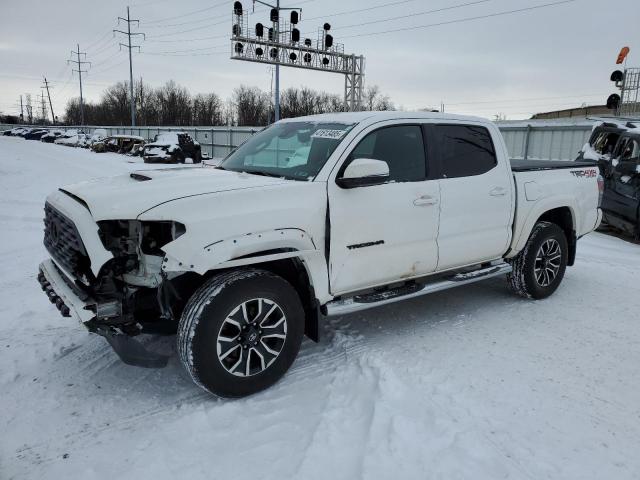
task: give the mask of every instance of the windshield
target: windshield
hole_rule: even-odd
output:
[[[226,170],[281,177],[296,180],[311,180],[317,175],[328,159],[342,140],[354,126],[353,124],[304,122],[286,122],[273,125],[252,137],[233,152],[224,161],[219,167]]]

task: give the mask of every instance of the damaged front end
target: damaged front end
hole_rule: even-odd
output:
[[[96,272],[81,236],[73,221],[47,202],[45,209],[45,246],[53,258],[41,263],[38,278],[43,290],[64,316],[75,316],[92,332],[104,336],[125,363],[146,367],[161,367],[167,364],[168,357],[149,351],[133,338],[141,333],[168,334],[175,333],[179,316],[184,305],[180,291],[193,281],[193,274],[165,273],[162,268],[164,256],[162,247],[185,234],[185,226],[179,223],[167,221],[147,222],[135,220],[110,220],[97,222],[99,242],[112,256]]]

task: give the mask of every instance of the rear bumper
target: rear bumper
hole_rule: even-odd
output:
[[[145,164],[146,163],[162,163],[166,164],[169,163],[175,163],[175,162],[172,156],[152,156],[146,155],[148,156],[143,156]]]
[[[603,212],[601,208],[598,208],[597,211],[597,217],[594,229],[595,231],[601,225],[603,218]]]

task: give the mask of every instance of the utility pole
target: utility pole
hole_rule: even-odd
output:
[[[46,77],[43,76],[45,85],[44,88],[46,89],[50,108],[52,117],[52,124],[55,124],[55,117],[52,105],[52,102],[50,94],[50,87]]]
[[[133,82],[132,53],[132,49],[137,47],[140,52],[140,46],[131,44],[131,37],[137,35],[142,35],[144,40],[146,38],[145,34],[140,32],[131,33],[131,23],[136,23],[139,28],[139,20],[134,19],[130,19],[130,10],[127,6],[127,18],[118,17],[118,23],[119,25],[121,20],[127,22],[127,32],[115,29],[112,32],[127,35],[128,39],[128,44],[119,43],[120,47],[128,48],[129,52],[130,82],[130,88],[131,122],[131,126],[135,126],[135,102]]]
[[[31,98],[31,94],[25,94],[25,105],[27,113],[28,120],[28,124],[33,124],[33,114]]]
[[[46,109],[46,105],[44,97],[44,92],[45,91],[41,90],[41,102],[42,116],[42,120],[43,124],[46,123],[46,116],[47,118]]]
[[[22,95],[20,95],[20,107],[21,111],[20,118],[22,123],[24,123],[24,117],[23,102]]]
[[[83,93],[82,86],[82,73],[87,73],[87,71],[82,69],[82,64],[91,64],[91,62],[81,60],[81,55],[83,55],[86,60],[86,53],[80,51],[79,44],[77,44],[77,51],[71,51],[72,55],[77,55],[77,60],[68,60],[67,63],[75,63],[78,67],[77,71],[72,69],[72,72],[77,72],[79,76],[80,96],[81,126],[84,126],[85,121],[84,116]]]

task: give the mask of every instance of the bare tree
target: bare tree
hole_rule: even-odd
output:
[[[183,87],[171,81],[158,88],[153,88],[140,79],[133,85],[137,108],[136,113],[137,125],[179,126],[211,126],[224,125],[261,126],[270,123],[273,113],[270,95],[256,87],[240,86],[234,91],[231,99],[224,101],[214,93],[192,95]],[[343,99],[340,96],[303,87],[284,90],[281,95],[281,118],[292,118],[330,112],[340,112],[345,110]],[[120,82],[105,89],[98,103],[85,102],[85,123],[95,125],[126,125],[130,124],[129,95],[130,90],[127,82]],[[385,110],[395,108],[388,97],[382,94],[376,85],[365,90],[365,109],[370,110]],[[79,99],[71,99],[66,106],[65,117],[67,124],[80,124],[80,108]]]
[[[233,97],[233,103],[237,113],[237,126],[254,126],[265,125],[269,122],[270,104],[270,98],[266,93],[255,87],[240,86],[234,90]]]
[[[366,87],[363,93],[363,106],[366,111],[381,111],[392,110],[394,109],[394,105],[388,96],[381,94],[380,88],[376,85]]]

